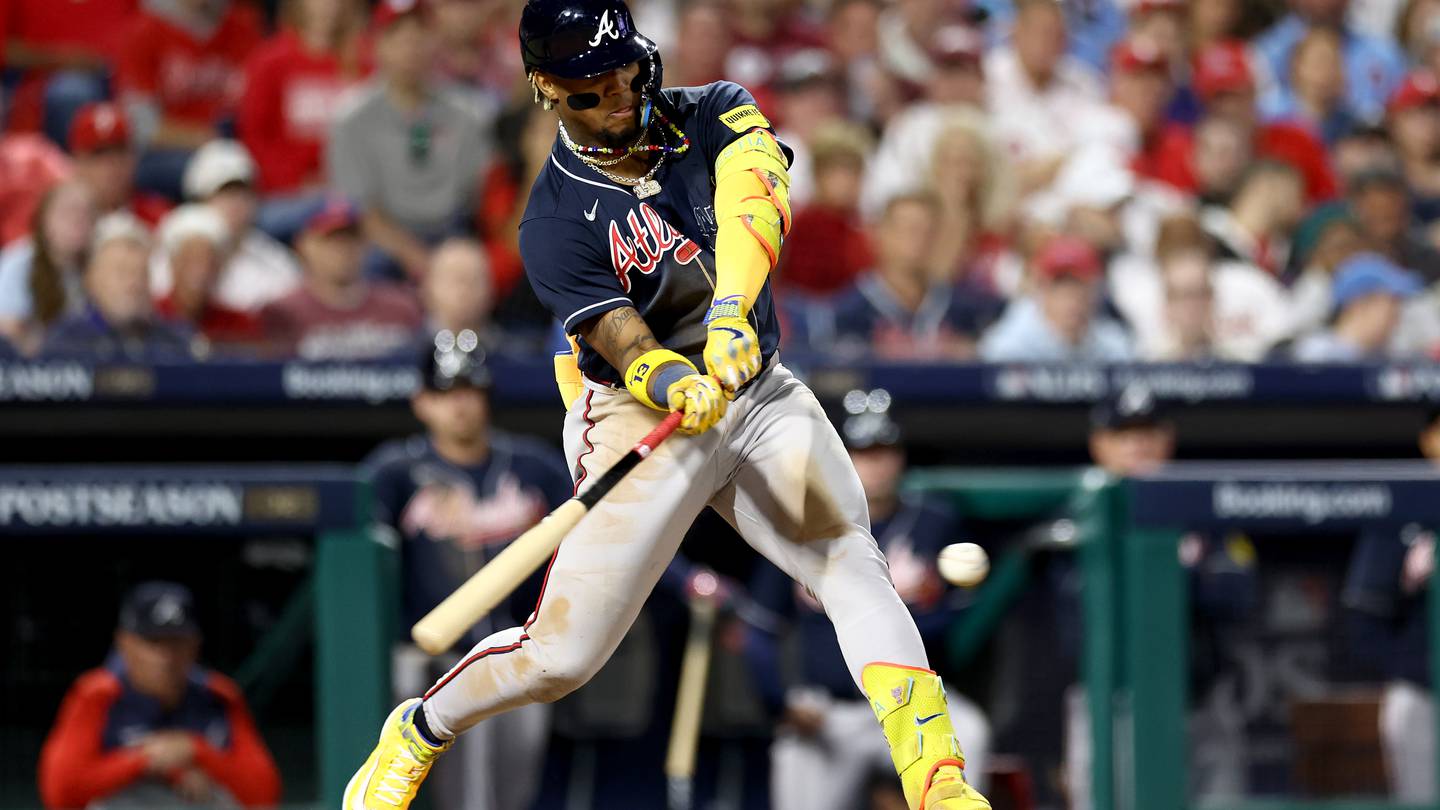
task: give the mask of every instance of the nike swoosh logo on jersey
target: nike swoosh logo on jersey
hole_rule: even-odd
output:
[[[596,213],[598,206],[598,198],[597,198],[590,209],[584,215],[587,220],[593,222],[596,217]]]
[[[923,718],[919,717],[915,717],[915,724],[918,726],[922,726],[935,719],[942,716],[945,713],[941,712]]]

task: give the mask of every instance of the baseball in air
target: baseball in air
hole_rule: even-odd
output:
[[[981,583],[988,575],[990,566],[988,556],[984,549],[977,544],[968,542],[948,545],[940,551],[937,561],[937,566],[941,577],[951,584],[962,587],[973,587]]]

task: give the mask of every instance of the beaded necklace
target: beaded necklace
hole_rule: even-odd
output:
[[[662,187],[653,177],[669,156],[684,154],[691,144],[688,136],[674,124],[656,107],[652,107],[652,112],[663,126],[673,134],[678,142],[675,146],[663,139],[660,143],[649,143],[648,127],[630,147],[610,147],[588,146],[576,143],[570,136],[563,122],[559,122],[559,133],[565,146],[583,162],[598,173],[612,181],[631,188],[638,197],[643,199],[659,193]],[[637,178],[622,177],[603,168],[613,166],[631,157],[652,152],[660,153],[657,161],[643,177]],[[608,156],[602,159],[596,155]]]
[[[632,157],[632,153],[628,151],[615,157],[602,160],[575,152],[582,161],[593,167],[603,167],[614,166]],[[563,143],[574,152],[579,147],[571,141],[562,123],[560,127]],[[649,135],[648,130],[642,133],[634,146],[638,146],[648,141]]]
[[[624,157],[651,152],[660,152],[666,154],[682,154],[688,150],[690,143],[689,137],[664,115],[656,104],[651,106],[652,113],[659,122],[674,135],[678,143],[672,146],[669,142],[648,143],[648,128],[636,142],[627,147],[611,147],[582,145],[575,142],[569,135],[564,123],[560,122],[559,129],[562,141],[568,149],[588,163],[597,163],[597,158]],[[610,163],[601,163],[598,165],[614,165]]]

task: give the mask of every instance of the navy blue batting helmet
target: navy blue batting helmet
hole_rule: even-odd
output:
[[[636,30],[632,16],[623,0],[529,0],[523,9],[519,30],[522,58],[527,72],[538,70],[563,78],[574,79],[594,77],[638,61],[645,63],[642,74],[658,88],[658,75],[651,77],[648,73],[658,73],[657,45]]]

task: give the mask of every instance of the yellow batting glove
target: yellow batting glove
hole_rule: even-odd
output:
[[[759,340],[746,318],[742,296],[731,296],[713,303],[706,317],[707,341],[703,354],[706,370],[720,382],[727,394],[732,395],[757,375],[762,365]]]
[[[728,402],[716,380],[712,377],[697,373],[686,376],[669,388],[669,410],[685,413],[678,429],[682,432],[693,435],[703,433],[718,423],[725,413]]]
[[[644,353],[631,364],[625,375],[626,387],[636,399],[651,408],[662,411],[678,411],[684,414],[678,430],[691,435],[702,433],[715,425],[725,413],[727,401],[718,382],[713,378],[701,374],[687,358],[669,349],[656,349]]]

